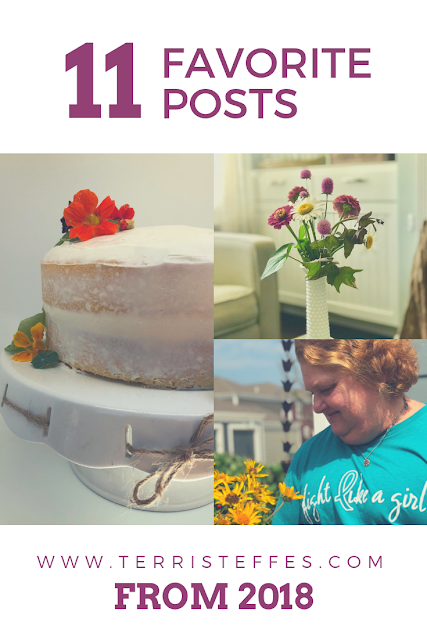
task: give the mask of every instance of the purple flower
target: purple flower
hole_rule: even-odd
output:
[[[325,178],[322,182],[322,193],[325,194],[332,194],[333,190],[333,180],[330,178]]]
[[[326,219],[320,219],[317,225],[317,229],[320,234],[324,236],[329,234],[331,231],[331,223]]]
[[[286,205],[275,210],[273,214],[268,218],[268,224],[276,229],[280,229],[283,225],[289,225],[293,218],[293,205]]]
[[[310,179],[311,177],[311,171],[306,169],[305,169],[301,171],[301,179]]]
[[[295,186],[289,193],[288,196],[288,200],[293,203],[295,203],[298,198],[299,197],[301,192],[303,191],[307,194],[307,191],[305,187],[299,187]]]
[[[359,215],[360,211],[360,205],[357,199],[351,196],[341,195],[334,199],[333,204],[334,210],[338,212],[341,217],[342,214],[344,219],[351,217]]]
[[[300,192],[299,196],[300,198],[304,198],[308,197],[308,192],[305,190],[304,190]]]

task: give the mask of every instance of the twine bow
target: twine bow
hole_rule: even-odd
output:
[[[133,498],[132,502],[139,506],[149,506],[160,500],[168,486],[176,474],[181,470],[187,467],[190,469],[197,460],[213,460],[214,456],[212,446],[214,440],[213,436],[207,439],[201,440],[201,436],[205,430],[213,421],[214,416],[212,414],[203,418],[188,443],[179,445],[171,449],[149,450],[143,448],[139,449],[135,449],[131,444],[127,444],[127,451],[132,455],[138,454],[141,455],[149,454],[161,457],[161,459],[156,463],[157,469],[144,479],[136,484],[133,490]],[[146,499],[140,499],[139,494],[141,487],[152,478],[158,476],[155,488],[152,496]]]

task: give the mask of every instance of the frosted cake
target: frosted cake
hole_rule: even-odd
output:
[[[161,226],[133,229],[110,235],[103,235],[84,242],[66,242],[50,250],[42,260],[42,293],[47,327],[48,349],[58,352],[59,359],[75,368],[102,376],[167,388],[208,388],[213,386],[213,234],[212,230],[183,226]]]

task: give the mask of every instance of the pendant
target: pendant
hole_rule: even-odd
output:
[[[367,467],[368,465],[369,467],[370,461],[368,459],[364,459],[363,466]]]

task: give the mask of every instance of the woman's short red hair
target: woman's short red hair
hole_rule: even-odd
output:
[[[399,397],[409,390],[418,380],[418,355],[410,340],[398,339],[373,339],[365,340],[361,339],[315,340],[295,340],[295,348],[298,361],[328,369],[340,369],[345,373],[351,375],[363,384],[377,389],[381,394],[391,397]]]

